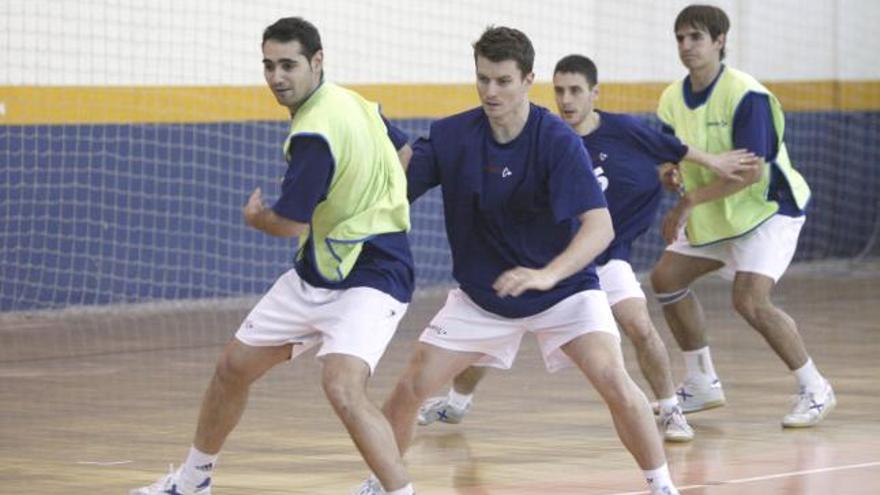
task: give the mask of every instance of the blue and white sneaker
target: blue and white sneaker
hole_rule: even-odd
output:
[[[825,381],[824,387],[819,393],[809,392],[802,389],[796,398],[792,409],[789,413],[785,415],[782,421],[782,426],[786,428],[798,428],[814,426],[820,422],[833,410],[836,405],[836,398],[833,390],[829,382]]]
[[[726,404],[726,400],[720,380],[717,378],[710,382],[704,382],[687,379],[680,385],[676,392],[683,413],[687,414],[724,406]]]
[[[351,495],[385,495],[386,493],[379,482],[374,476],[371,476],[363,482]]]
[[[652,487],[651,491],[651,495],[680,495],[680,492],[673,486],[668,485],[658,488],[654,488]]]
[[[680,407],[676,406],[674,409],[667,411],[662,411],[659,418],[663,434],[665,441],[674,443],[679,442],[689,442],[693,440],[694,436],[694,431],[687,421]]]
[[[168,473],[153,484],[130,491],[128,495],[211,495],[211,478],[207,477],[200,483],[192,489],[187,489],[182,486],[179,480],[180,470],[175,471],[171,465]]]
[[[428,425],[436,421],[452,424],[460,423],[463,418],[470,408],[471,404],[463,408],[456,407],[450,404],[447,396],[439,396],[428,399],[421,407],[418,412],[417,420],[419,425],[423,426]]]

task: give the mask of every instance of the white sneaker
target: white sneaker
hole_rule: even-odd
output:
[[[833,410],[836,405],[836,398],[830,383],[826,380],[823,389],[820,393],[807,392],[802,389],[798,396],[795,399],[793,407],[789,413],[785,415],[782,421],[782,426],[788,428],[810,427],[819,423]]]
[[[676,392],[682,412],[686,414],[724,406],[726,401],[720,380],[716,379],[709,383],[704,383],[689,379],[685,380],[679,387]]]
[[[669,442],[688,442],[693,440],[694,436],[694,432],[692,428],[688,423],[680,407],[676,406],[673,410],[660,412],[660,423],[662,428],[664,439]]]
[[[462,409],[449,405],[447,396],[429,398],[421,407],[418,413],[418,424],[424,426],[432,423],[436,421],[452,424],[460,423],[464,416],[470,408],[470,404],[466,407]]]
[[[651,488],[651,495],[680,495],[680,493],[674,486],[669,485],[658,488]]]
[[[169,466],[169,473],[161,478],[154,484],[129,491],[129,495],[211,495],[211,478],[207,477],[192,490],[185,490],[180,484],[178,480],[179,478],[180,470],[174,471],[173,466]]]
[[[351,495],[385,495],[386,493],[379,482],[372,476],[371,476],[361,484]]]

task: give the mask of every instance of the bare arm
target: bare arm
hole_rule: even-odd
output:
[[[398,157],[401,164],[405,172],[408,168],[409,163],[413,153],[413,151],[409,144],[406,144],[397,151]]]
[[[540,269],[517,267],[506,271],[497,278],[493,285],[498,297],[517,296],[530,289],[541,290],[549,290],[562,280],[581,270],[605,250],[615,236],[610,215],[606,208],[587,210],[579,216],[581,226],[565,250],[544,267]]]
[[[721,177],[737,182],[742,182],[747,181],[747,176],[760,166],[761,159],[749,151],[742,149],[734,150],[718,154],[712,154],[704,152],[692,146],[688,146],[688,150],[683,159],[689,161],[700,164],[715,173]]]
[[[759,158],[759,165],[753,168],[739,178],[731,179],[720,177],[709,184],[693,191],[689,191],[681,196],[678,202],[664,217],[662,228],[662,235],[667,243],[671,243],[676,237],[680,229],[686,222],[691,212],[697,205],[713,201],[733,194],[755,183],[761,178],[763,168],[763,161]]]
[[[246,224],[271,236],[288,238],[297,236],[304,232],[308,226],[307,224],[290,220],[280,216],[264,205],[261,193],[261,189],[258,187],[252,193],[243,209],[243,213]]]

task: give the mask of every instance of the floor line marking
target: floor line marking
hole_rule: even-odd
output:
[[[706,483],[700,484],[689,485],[678,487],[679,491],[691,490],[691,489],[744,483],[796,476],[826,472],[880,466],[880,461],[862,463],[846,465],[786,472],[768,475],[717,481],[710,481]],[[650,495],[650,491],[638,491],[634,492],[624,492],[609,494],[607,495]]]

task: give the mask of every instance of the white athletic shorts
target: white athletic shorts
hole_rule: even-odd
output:
[[[737,272],[748,272],[760,274],[772,278],[776,283],[788,268],[795,253],[800,232],[805,221],[806,216],[794,217],[776,214],[757,228],[744,236],[702,247],[694,247],[689,244],[682,230],[676,240],[665,249],[688,256],[714,259],[722,262],[726,265],[719,271],[722,277],[732,280]]]
[[[250,312],[234,336],[244,344],[255,347],[294,344],[291,360],[317,344],[321,344],[316,357],[334,353],[356,356],[366,361],[372,373],[390,341],[408,305],[400,302],[384,292],[368,287],[359,287],[341,290],[334,290],[314,287],[301,280],[294,268],[281,276]]]
[[[602,265],[598,266],[597,272],[602,289],[607,295],[609,304],[612,306],[625,299],[634,298],[646,299],[645,295],[631,265],[626,261],[618,259],[613,259]]]
[[[535,334],[548,372],[553,372],[574,365],[560,348],[565,344],[584,334],[596,331],[606,332],[615,336],[619,342],[620,336],[605,293],[599,290],[590,290],[577,293],[538,314],[521,318],[506,318],[486,311],[479,307],[459,288],[449,292],[447,301],[420,336],[420,341],[448,350],[467,352],[479,352],[485,355],[474,365],[510,369],[518,351],[523,335],[527,332]]]

